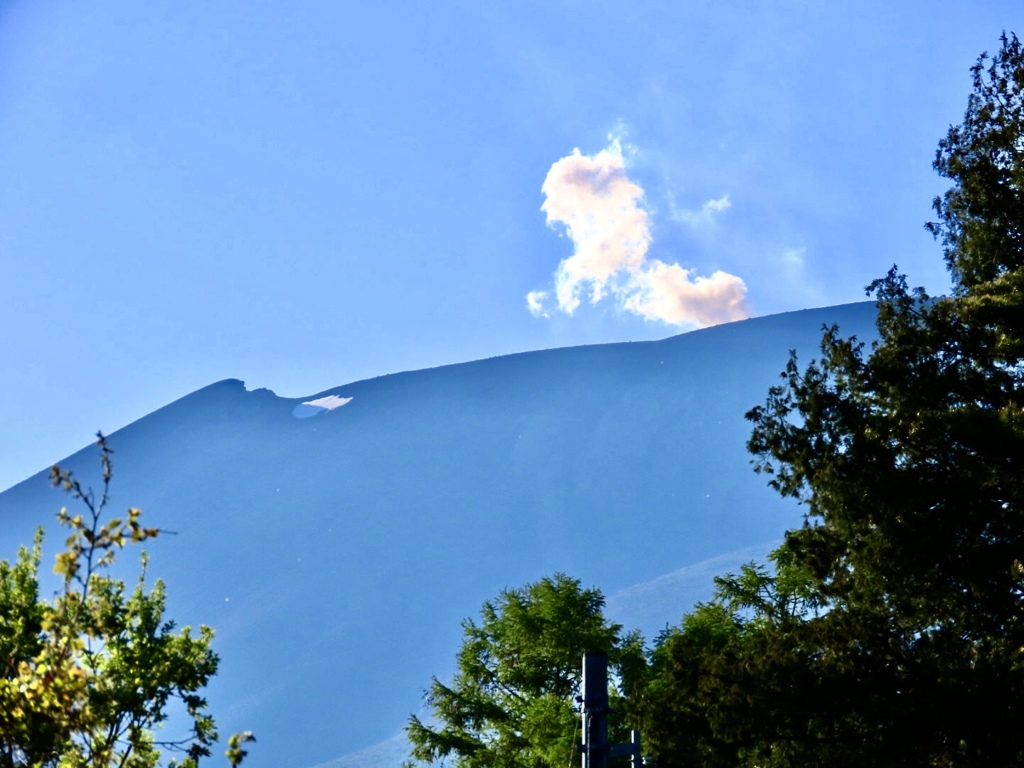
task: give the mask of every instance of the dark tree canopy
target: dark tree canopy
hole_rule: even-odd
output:
[[[938,220],[927,226],[942,243],[955,290],[948,298],[910,289],[895,268],[868,288],[877,297],[879,339],[868,348],[830,328],[823,337],[821,358],[803,368],[793,357],[777,387],[748,416],[755,426],[749,444],[757,468],[777,491],[804,504],[806,525],[788,533],[780,556],[806,576],[816,610],[772,613],[750,596],[728,602],[726,593],[694,614],[707,619],[716,609],[729,630],[701,645],[686,624],[665,642],[664,684],[675,692],[663,700],[648,695],[650,728],[663,735],[662,765],[814,765],[985,766],[1024,765],[1024,435],[1024,53],[1015,35],[1004,35],[999,52],[978,60],[966,115],[940,143],[934,167],[953,184],[934,204]],[[690,738],[663,726],[688,712],[698,718]],[[777,567],[765,584],[779,594],[784,570]]]
[[[947,264],[960,294],[984,284],[1019,277],[1019,269],[1024,263],[1024,73],[1024,53],[1016,36],[1003,34],[1001,49],[992,57],[983,55],[972,69],[973,88],[962,124],[951,128],[939,145],[934,165],[939,174],[953,181],[953,186],[933,202],[940,220],[927,226],[942,241]]]
[[[780,549],[771,555],[774,572],[752,563],[744,566],[739,574],[716,578],[715,598],[684,616],[681,626],[662,635],[650,655],[650,667],[632,692],[630,708],[634,723],[642,729],[644,741],[658,757],[658,768],[681,766],[729,767],[746,764],[760,756],[761,732],[786,732],[792,722],[802,724],[810,713],[819,713],[822,701],[807,697],[808,690],[791,675],[801,673],[793,664],[775,667],[773,674],[785,676],[787,684],[770,686],[757,678],[767,667],[750,663],[769,655],[784,658],[772,644],[792,642],[792,630],[821,606],[810,577],[787,549]]]

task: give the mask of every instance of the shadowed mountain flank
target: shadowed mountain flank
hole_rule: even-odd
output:
[[[168,582],[169,614],[184,623],[213,625],[223,666],[209,693],[223,733],[251,728],[259,739],[246,765],[304,767],[329,762],[392,738],[419,703],[431,675],[448,673],[461,636],[460,622],[501,590],[562,570],[604,590],[614,615],[654,633],[711,591],[707,560],[724,570],[767,549],[801,519],[799,508],[774,496],[748,466],[746,410],[762,401],[795,347],[805,362],[816,354],[823,324],[838,323],[844,334],[872,337],[875,305],[864,303],[746,320],[651,342],[599,345],[526,353],[360,381],[300,398],[283,398],[229,379],[196,391],[108,436],[114,452],[113,509],[141,506],[145,523],[175,532],[150,543],[150,573]],[[38,524],[53,530],[54,512],[71,501],[49,486],[43,472],[0,494],[0,557],[11,557]],[[98,487],[95,449],[87,448],[59,462]]]

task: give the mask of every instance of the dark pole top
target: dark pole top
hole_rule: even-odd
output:
[[[607,676],[608,660],[607,653],[600,651],[592,651],[584,654],[583,661],[583,696],[585,708],[602,707],[607,708],[608,704]]]
[[[608,658],[607,653],[596,651],[583,654],[583,677],[582,688],[583,708],[584,768],[607,768],[609,755],[608,728],[607,719],[609,708],[607,676]]]

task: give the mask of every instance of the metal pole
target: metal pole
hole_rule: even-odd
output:
[[[640,732],[636,730],[631,730],[631,764],[632,768],[642,768],[643,764],[641,739]]]
[[[606,653],[596,651],[584,654],[582,695],[583,701],[582,723],[583,741],[583,768],[608,768],[609,749],[608,736],[608,695],[607,672],[608,658]]]

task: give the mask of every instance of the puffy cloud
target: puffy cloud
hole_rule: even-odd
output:
[[[724,211],[731,207],[731,203],[728,193],[719,198],[706,202],[702,207],[702,212],[706,215],[710,215]]]
[[[698,212],[686,210],[673,210],[672,217],[691,226],[698,226],[712,222],[718,214],[723,212],[731,207],[731,201],[728,194],[724,194],[722,197],[710,200],[704,203]]]
[[[640,186],[630,181],[626,173],[619,142],[615,139],[610,146],[592,157],[584,155],[577,149],[552,165],[542,186],[546,199],[541,209],[546,213],[548,225],[563,224],[575,247],[575,253],[559,265],[555,280],[555,291],[559,307],[570,315],[580,305],[579,293],[589,285],[591,304],[600,301],[608,290],[613,279],[621,272],[630,273],[642,267],[651,238],[647,222],[647,214],[639,205],[644,192]]]
[[[563,226],[574,247],[574,253],[560,263],[554,277],[554,296],[558,309],[570,315],[580,306],[582,294],[592,305],[612,295],[620,307],[648,319],[675,325],[705,326],[746,317],[745,285],[740,278],[718,270],[710,277],[699,277],[683,267],[647,257],[651,239],[648,213],[641,207],[645,191],[627,175],[620,141],[614,137],[609,146],[591,157],[577,150],[553,163],[541,188],[546,200],[542,206],[549,226]],[[527,296],[527,308],[536,317],[548,317],[546,291],[531,291]],[[728,195],[706,202],[694,220],[712,217],[731,206]]]
[[[740,278],[722,271],[716,271],[709,277],[691,277],[691,272],[677,265],[654,260],[646,270],[637,277],[638,290],[626,299],[626,308],[648,319],[679,325],[688,324],[703,327],[746,318],[746,286]]]
[[[531,314],[535,317],[550,317],[549,313],[545,308],[544,304],[548,294],[544,291],[531,291],[526,295],[527,307]]]

